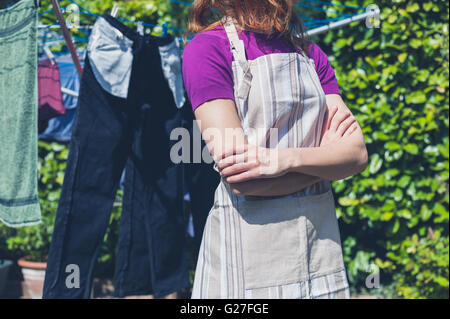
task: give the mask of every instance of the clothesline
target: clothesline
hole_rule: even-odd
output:
[[[321,27],[325,24],[341,20],[345,20],[350,18],[354,18],[362,14],[361,12],[350,14],[343,14],[342,12],[328,8],[324,8],[303,3],[297,1],[296,5],[320,11],[327,12],[331,11],[341,15],[337,17],[325,19],[319,19],[303,16],[299,16],[303,19],[308,21],[305,22],[305,26],[309,29]],[[304,0],[302,1],[313,3],[352,9],[364,10],[365,8],[357,6],[348,5],[340,4],[334,4],[329,2],[317,0]],[[159,27],[159,25],[143,22],[135,21],[123,18],[116,17],[116,19],[122,22],[136,24],[140,23],[144,26],[152,28]],[[100,15],[92,12],[85,8],[81,5],[73,0],[68,0],[73,4],[77,6],[81,10],[78,12],[98,18]],[[170,27],[165,24],[161,26],[164,30],[170,30],[181,33],[185,33],[186,31],[181,29]],[[192,3],[176,0],[168,0],[171,2],[181,4],[188,6],[192,5]],[[44,15],[53,11],[53,8],[39,14],[39,16]],[[65,9],[61,11],[68,12],[77,12]],[[89,28],[88,26],[84,26],[84,28]],[[317,34],[317,31],[312,33]],[[52,25],[47,27],[53,27]]]
[[[340,17],[326,19],[325,23],[331,22],[327,25],[318,27],[317,26],[324,23],[322,20],[312,19],[304,24],[307,25],[307,24],[316,26],[316,28],[307,31],[307,35],[313,35],[343,26],[352,22],[357,21],[370,16],[373,16],[379,13],[378,11],[369,11],[369,12],[350,15],[344,15]],[[48,10],[42,14],[54,11],[56,15],[67,45],[71,54],[80,76],[82,71],[78,57],[75,52],[75,48],[69,30],[66,25],[62,11],[58,0],[52,0],[53,10]],[[147,26],[153,28],[157,26],[157,25],[139,21],[134,21],[116,17],[116,19],[122,22],[138,24],[138,28],[142,28],[143,26]],[[88,10],[73,0],[68,1],[77,6],[80,10],[80,12],[98,18],[100,14],[93,13]],[[162,26],[164,34],[169,29],[178,32],[185,32],[184,30],[168,27],[166,23]],[[301,5],[313,8],[313,9],[329,11],[320,7],[308,5],[303,3],[297,2],[297,5]],[[176,0],[168,0],[174,2],[181,3],[185,5],[192,5],[192,3]],[[309,2],[318,3],[326,3],[325,1],[313,0],[309,0]],[[112,9],[117,12],[117,8],[116,6]],[[356,7],[351,7],[354,9],[361,9]],[[333,9],[333,12],[341,13]],[[330,21],[338,21],[336,23]]]
[[[143,25],[151,28],[158,27],[158,25],[145,22],[138,21],[134,21],[122,18],[116,17],[116,19],[120,21],[134,24],[141,23]],[[100,15],[92,12],[86,9],[82,6],[76,2],[72,0],[68,0],[72,3],[77,6],[82,10],[81,12],[85,14],[90,15],[97,18],[98,17],[102,15]],[[185,33],[184,32],[186,31],[183,30],[170,27],[167,26],[167,29],[177,32]],[[160,26],[164,28],[166,27],[164,26]],[[174,0],[170,0],[168,1],[172,1]]]
[[[338,7],[348,8],[355,9],[360,9],[365,10],[365,8],[360,6],[351,5],[341,4],[335,4],[330,2],[317,0],[302,0],[305,2],[316,3],[321,4],[330,5]]]

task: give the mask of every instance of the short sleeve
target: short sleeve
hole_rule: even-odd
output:
[[[233,79],[231,63],[233,62],[227,54],[230,51],[225,48],[226,42],[219,37],[212,35],[206,35],[198,34],[186,46],[183,53],[182,67],[184,83],[187,94],[192,106],[193,110],[202,104],[210,100],[221,98],[234,100]]]
[[[326,54],[325,54],[317,44],[310,42],[308,48],[310,57],[314,60],[316,71],[320,80],[323,89],[325,94],[340,94],[340,91],[334,70],[331,65]]]

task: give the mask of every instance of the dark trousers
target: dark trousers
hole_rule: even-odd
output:
[[[198,253],[201,242],[205,224],[209,213],[214,203],[214,193],[220,181],[220,176],[213,168],[213,163],[208,164],[203,158],[200,163],[195,162],[196,160],[193,154],[194,151],[199,151],[194,148],[196,136],[200,136],[201,142],[200,150],[203,150],[206,146],[197,125],[193,123],[195,118],[191,109],[191,105],[183,110],[183,123],[185,123],[185,128],[189,130],[191,139],[191,148],[190,152],[191,156],[190,163],[184,165],[185,188],[189,191],[190,199],[190,210],[192,215],[194,232],[194,254]]]
[[[177,108],[161,67],[158,44],[163,45],[164,39],[139,36],[116,20],[109,22],[134,41],[133,50],[133,65],[127,100],[119,98],[105,92],[95,79],[88,57],[86,59],[80,89],[80,93],[65,175],[48,259],[43,298],[90,298],[93,269],[108,225],[112,208],[122,171],[126,166],[126,175],[120,231],[114,282],[116,296],[152,294],[157,298],[189,286],[186,240],[186,217],[183,212],[183,174],[182,165],[173,163],[170,159],[170,148],[177,142],[169,140],[171,130],[182,125],[183,111]],[[65,281],[73,272],[71,264],[79,268],[80,288],[68,288]]]

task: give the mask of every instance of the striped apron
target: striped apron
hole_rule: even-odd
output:
[[[215,193],[214,204],[207,219],[197,262],[192,298],[349,298],[349,291],[343,259],[333,194],[329,180],[323,180],[293,194],[273,197],[236,196],[222,179]],[[224,18],[223,23],[228,36],[233,54],[234,95],[238,114],[249,143],[265,147],[286,148],[319,146],[322,126],[326,110],[325,96],[315,69],[313,60],[299,53],[281,53],[269,54],[250,61],[246,59],[244,44],[238,37],[237,31],[231,18]],[[273,138],[273,127],[278,134]]]

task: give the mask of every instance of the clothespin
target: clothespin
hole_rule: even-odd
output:
[[[118,16],[118,13],[120,9],[117,3],[118,2],[115,2],[111,11],[111,16],[115,18]]]
[[[144,26],[142,21],[138,21],[140,22],[137,22],[137,31],[140,35],[144,35]]]
[[[48,44],[45,44],[44,48],[43,48],[45,53],[49,59],[52,65],[56,64],[55,63],[55,57],[49,48]]]
[[[162,26],[162,35],[164,38],[167,34],[168,28],[167,23],[163,23]]]

